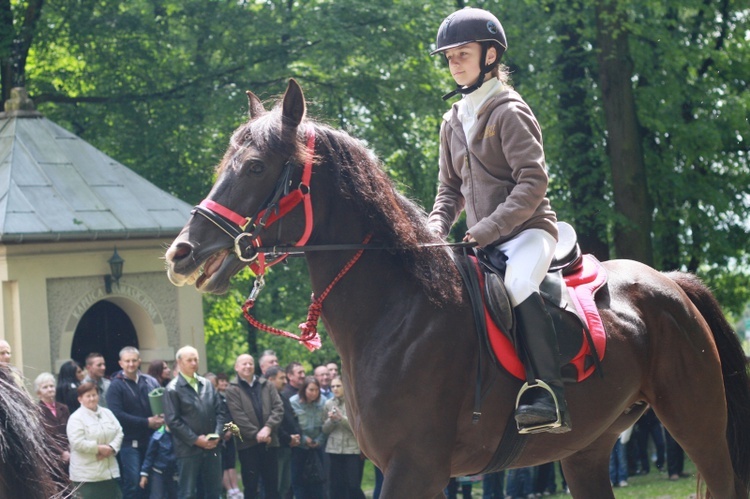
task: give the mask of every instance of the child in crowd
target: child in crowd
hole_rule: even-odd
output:
[[[169,428],[165,425],[154,433],[151,437],[141,469],[140,487],[145,489],[150,480],[150,499],[177,499],[178,495],[177,468],[172,438]]]

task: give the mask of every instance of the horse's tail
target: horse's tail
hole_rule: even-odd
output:
[[[691,274],[675,272],[665,274],[680,286],[700,312],[710,327],[720,356],[728,413],[728,421],[726,433],[735,474],[747,490],[750,485],[750,424],[750,379],[748,375],[746,357],[738,337],[724,316],[719,304],[710,289],[697,277]]]

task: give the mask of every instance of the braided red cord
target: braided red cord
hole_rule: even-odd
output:
[[[250,315],[250,310],[254,305],[255,300],[248,299],[242,307],[243,315],[250,324],[258,329],[273,334],[289,338],[300,342],[310,351],[314,351],[322,346],[322,342],[317,331],[317,326],[322,310],[322,304],[332,289],[338,282],[356,263],[364,252],[364,248],[361,248],[340,271],[319,297],[313,299],[308,309],[308,313],[306,321],[298,326],[302,334],[298,335],[262,323]],[[362,244],[367,244],[370,240],[373,234],[368,234]]]

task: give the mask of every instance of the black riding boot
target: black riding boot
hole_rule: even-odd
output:
[[[538,293],[534,293],[516,307],[517,333],[522,340],[526,361],[527,376],[529,388],[521,393],[516,408],[515,417],[519,430],[523,433],[544,432],[563,433],[571,430],[570,418],[565,399],[563,382],[561,381],[559,346],[551,317],[546,309],[542,298]],[[544,383],[549,389],[544,388]]]

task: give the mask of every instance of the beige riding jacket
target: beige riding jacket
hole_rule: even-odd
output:
[[[440,136],[439,184],[438,191],[428,222],[430,228],[445,237],[462,210],[466,210],[468,230],[480,246],[502,243],[512,239],[522,231],[531,228],[543,229],[557,238],[556,216],[546,195],[548,184],[541,129],[531,109],[515,90],[506,88],[488,99],[478,112],[468,142],[458,115],[459,103],[444,115]]]

